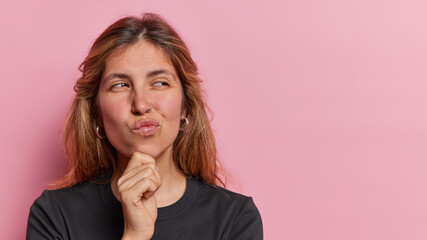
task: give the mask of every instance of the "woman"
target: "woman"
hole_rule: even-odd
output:
[[[71,164],[71,171],[56,184],[57,190],[44,191],[31,207],[27,231],[27,239],[221,239],[262,239],[262,225],[260,216],[251,198],[218,187],[222,182],[218,175],[215,142],[206,112],[196,65],[193,61],[185,44],[171,26],[156,14],[145,14],[141,18],[129,17],[118,20],[104,31],[95,42],[81,66],[82,75],[75,85],[76,96],[66,122],[64,134],[64,143],[66,154]]]

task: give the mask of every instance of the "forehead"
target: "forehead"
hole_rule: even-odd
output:
[[[143,40],[136,43],[126,47],[119,48],[113,51],[106,61],[104,74],[105,74],[111,71],[152,71],[157,69],[155,68],[164,68],[168,70],[176,75],[175,69],[172,63],[169,58],[161,48],[149,42]]]

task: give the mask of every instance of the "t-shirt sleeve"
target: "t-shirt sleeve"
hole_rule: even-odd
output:
[[[58,218],[56,213],[55,215],[56,204],[54,204],[50,196],[48,191],[44,191],[40,197],[36,199],[30,209],[30,211],[27,226],[27,233],[26,238],[27,240],[40,239],[53,239],[58,240],[63,239],[60,232],[60,228]]]
[[[238,240],[263,240],[263,229],[261,217],[259,212],[257,208],[250,196],[241,206],[238,211],[238,214],[233,224],[229,239]]]

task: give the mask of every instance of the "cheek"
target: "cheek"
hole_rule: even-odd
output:
[[[108,132],[114,131],[114,130],[117,126],[117,124],[125,120],[125,116],[126,116],[125,112],[127,111],[126,103],[127,102],[119,99],[115,99],[103,98],[101,97],[99,103],[103,122],[105,130]]]
[[[156,107],[167,120],[171,121],[170,123],[179,127],[181,115],[182,115],[182,97],[180,93],[176,93],[174,94],[168,95],[161,99],[158,99],[155,103]]]

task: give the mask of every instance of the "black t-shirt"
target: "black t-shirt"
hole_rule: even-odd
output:
[[[155,225],[155,231],[152,239],[163,239],[184,240],[195,239],[201,240],[208,239],[245,239],[256,240],[263,239],[262,221],[259,213],[251,198],[230,191],[220,187],[211,185],[193,178],[187,178],[187,186],[184,195],[175,203],[169,206],[158,209],[158,215]],[[57,190],[45,190],[40,197],[36,199],[30,210],[27,229],[27,239],[85,239],[96,240],[121,239],[124,228],[124,221],[121,203],[115,197],[109,183],[103,184],[88,182]]]

